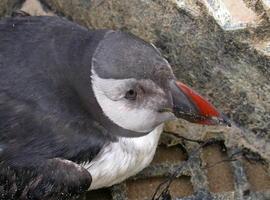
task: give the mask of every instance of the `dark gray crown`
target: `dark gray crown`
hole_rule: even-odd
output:
[[[99,77],[103,78],[124,79],[130,78],[141,79],[150,79],[158,84],[162,84],[165,79],[167,80],[173,78],[173,74],[168,64],[161,55],[159,51],[148,43],[137,37],[133,35],[119,31],[110,31],[99,44],[93,56],[93,61],[92,66]]]

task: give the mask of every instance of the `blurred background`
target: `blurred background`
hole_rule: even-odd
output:
[[[21,10],[32,15],[58,15],[92,29],[119,29],[132,33],[157,46],[170,63],[178,79],[192,87],[206,97],[236,124],[231,127],[205,127],[191,124],[184,121],[176,121],[167,124],[154,160],[151,165],[138,175],[119,185],[106,189],[90,192],[80,198],[84,200],[93,199],[104,200],[116,199],[123,200],[138,200],[151,199],[156,187],[178,168],[177,176],[170,187],[170,194],[175,199],[227,199],[270,199],[270,55],[270,0],[264,0],[39,0],[0,0],[0,18],[10,16],[15,10]],[[199,148],[204,141],[208,141],[203,148]],[[189,142],[186,138],[194,140]]]

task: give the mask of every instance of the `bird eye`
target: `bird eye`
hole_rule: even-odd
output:
[[[135,90],[131,89],[130,90],[126,92],[125,98],[131,100],[135,100],[137,96],[137,92]]]

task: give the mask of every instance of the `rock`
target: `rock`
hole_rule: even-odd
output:
[[[26,0],[22,5],[20,9],[21,10],[33,16],[50,16],[54,15],[53,12],[50,11],[37,0]]]
[[[0,3],[0,19],[5,16],[9,16],[14,9],[14,8],[19,6],[19,2],[16,0],[1,0]]]
[[[46,6],[44,6],[37,0],[1,0],[0,3],[0,19],[1,17],[10,16],[14,11],[19,10],[20,10],[31,15],[35,16],[50,15],[48,16],[55,15],[50,11],[48,10]]]
[[[270,144],[270,64],[269,5],[268,0],[201,0],[138,0],[134,1],[120,0],[42,0],[45,5],[57,13],[90,28],[96,29],[100,28],[121,29],[132,33],[156,45],[166,57],[172,66],[178,78],[195,89],[208,98],[221,110],[236,122],[237,126],[231,129],[224,130],[224,132],[236,132],[248,139],[251,145],[258,142],[263,145],[255,145],[258,152],[266,152]],[[213,132],[216,128],[207,127],[203,128],[198,128],[187,123],[179,122],[174,122],[174,126],[180,124],[182,128],[176,130],[182,134],[190,133],[189,136],[202,138],[206,132]],[[53,14],[42,7],[37,0],[26,0],[23,5],[23,10],[33,15],[49,15]],[[15,1],[2,0],[0,4],[0,11],[1,15],[10,13],[11,8],[17,7]],[[235,131],[239,125],[241,131]],[[268,154],[262,153],[269,159]]]
[[[243,1],[244,0],[233,1],[235,0],[226,0],[222,1],[218,0],[211,1],[213,0],[204,0],[206,6],[209,12],[214,18],[217,23],[225,30],[234,30],[246,28],[248,26],[255,26],[259,24],[255,22],[259,20],[255,12],[248,8]]]
[[[113,1],[111,0],[81,1],[69,0],[43,0],[55,11],[77,22],[90,28],[100,28],[121,29],[132,33],[156,45],[168,59],[179,79],[192,87],[208,98],[242,128],[240,132],[252,142],[259,141],[263,144],[258,151],[265,152],[269,148],[270,138],[270,51],[269,44],[270,38],[268,17],[265,13],[269,12],[267,0],[241,0],[237,1],[231,0],[205,0],[201,1],[193,0],[138,0],[134,1],[122,0]],[[186,123],[181,133],[195,129]],[[202,136],[202,131],[194,132]],[[211,132],[212,128],[204,128]]]
[[[265,10],[268,16],[269,18],[270,16],[270,1],[268,0],[262,0],[262,3]]]

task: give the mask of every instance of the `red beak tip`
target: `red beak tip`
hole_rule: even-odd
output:
[[[230,120],[226,117],[223,115],[218,116],[220,117],[210,117],[207,119],[201,122],[201,124],[206,125],[224,125],[230,127],[232,126]]]
[[[214,106],[199,94],[189,87],[181,82],[177,82],[179,81],[176,82],[178,86],[190,99],[196,106],[199,112],[199,115],[206,119],[198,122],[196,123],[198,123],[206,125],[224,125],[231,126],[231,124],[227,117],[223,116]]]

